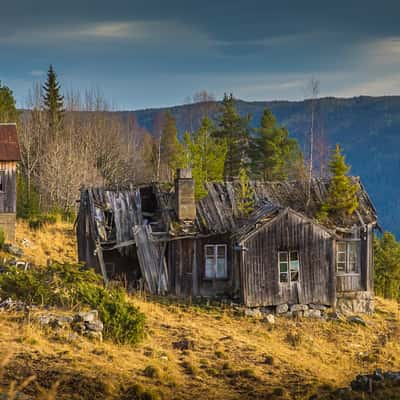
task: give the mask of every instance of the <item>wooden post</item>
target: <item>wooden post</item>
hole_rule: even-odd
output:
[[[103,275],[103,279],[105,284],[109,284],[107,283],[109,282],[106,269],[103,256],[103,251],[101,246],[100,243],[97,243],[96,248],[96,252],[98,259],[102,275]]]

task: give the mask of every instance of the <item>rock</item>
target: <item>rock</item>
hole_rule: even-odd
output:
[[[383,374],[384,378],[384,379],[397,382],[400,382],[400,372],[390,372],[390,371]]]
[[[98,331],[89,331],[84,335],[86,336],[90,339],[95,340],[101,342],[103,341],[103,337],[102,332]]]
[[[86,331],[86,328],[85,323],[81,322],[74,322],[71,326],[72,330],[78,333],[82,333]]]
[[[37,320],[38,320],[38,322],[41,326],[45,326],[49,325],[50,321],[51,321],[51,317],[47,315],[43,315],[39,316]]]
[[[297,311],[291,311],[293,317],[296,318],[300,318],[304,316],[304,312],[306,311],[297,310],[299,311],[295,310]]]
[[[331,312],[327,314],[327,318],[331,320],[340,320],[340,313],[335,311],[333,312]]]
[[[21,301],[10,299],[12,298],[8,298],[6,299],[0,303],[0,308],[1,310],[10,311],[24,311],[27,307],[25,303]]]
[[[264,317],[263,321],[267,322],[268,323],[273,325],[274,323],[275,325],[275,318],[273,314],[268,314]]]
[[[276,306],[276,310],[275,310],[277,314],[283,314],[288,312],[289,311],[289,307],[288,304],[284,303],[285,304],[281,304]]]
[[[365,375],[358,375],[355,380],[351,381],[351,386],[352,390],[365,392],[369,391],[371,386],[372,386],[372,380],[369,376]]]
[[[25,247],[31,247],[31,243],[29,239],[23,238],[21,241],[22,245]]]
[[[300,311],[304,311],[308,310],[308,306],[304,304],[294,304],[290,306],[290,311],[295,312]]]
[[[360,317],[358,316],[351,316],[347,318],[347,321],[350,323],[359,324],[357,325],[367,326],[366,322]]]
[[[314,310],[325,311],[327,308],[327,306],[319,304],[314,304],[312,303],[308,305],[309,308]]]
[[[176,342],[171,343],[174,349],[185,350],[193,350],[195,346],[195,344],[193,340],[187,339],[186,338]]]
[[[74,320],[77,322],[92,322],[96,320],[98,320],[98,311],[96,310],[92,310],[88,312],[79,312],[79,313],[75,315]]]
[[[103,323],[99,320],[95,320],[97,321],[90,322],[86,322],[85,325],[86,329],[89,331],[98,332],[102,332],[104,328]]]
[[[322,315],[320,310],[318,309],[312,309],[304,311],[304,315],[305,317],[314,318],[321,318]]]
[[[283,314],[280,314],[283,316],[287,318],[293,318],[293,312],[289,311]]]
[[[261,311],[257,308],[247,308],[244,310],[244,314],[246,317],[261,318],[262,316],[262,315]]]
[[[4,250],[10,254],[11,254],[17,257],[22,257],[24,254],[23,250],[18,247],[8,243],[7,243],[5,244],[4,245]]]
[[[385,379],[381,369],[376,369],[372,375],[372,379],[375,381],[384,381],[384,379]]]
[[[261,307],[260,309],[261,313],[266,314],[273,314],[275,310],[274,311],[275,307]]]

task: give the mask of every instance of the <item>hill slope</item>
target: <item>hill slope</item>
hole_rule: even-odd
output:
[[[317,106],[319,117],[329,143],[333,145],[339,142],[344,148],[348,161],[352,166],[352,173],[360,176],[378,209],[381,223],[385,229],[395,232],[400,237],[400,110],[400,95],[390,97],[360,97],[347,99],[327,98],[319,99]],[[288,127],[290,132],[302,142],[309,125],[310,101],[288,102],[290,101],[252,102],[238,101],[238,108],[241,114],[251,113],[253,117],[253,126],[258,124],[265,106],[271,109],[280,123]],[[201,103],[170,108],[177,121],[178,128],[181,133],[197,126],[204,107]],[[140,125],[151,131],[155,117],[162,109],[150,109],[120,113],[125,116],[134,113]]]

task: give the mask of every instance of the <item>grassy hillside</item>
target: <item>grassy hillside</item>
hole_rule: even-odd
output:
[[[319,123],[322,127],[331,146],[340,143],[344,148],[348,161],[352,166],[352,173],[361,177],[378,209],[383,228],[395,232],[400,238],[400,207],[398,199],[400,195],[400,179],[398,173],[400,169],[400,158],[398,152],[400,145],[400,96],[372,97],[362,97],[345,99],[333,98],[323,98],[318,101],[317,106]],[[253,117],[252,124],[258,126],[265,105],[271,109],[280,123],[288,127],[291,134],[302,142],[309,128],[310,101],[293,102],[285,101],[261,102],[252,102],[238,101],[238,108],[241,114],[250,113]],[[178,128],[181,133],[192,128],[196,128],[204,111],[204,107],[201,103],[182,106],[172,107],[171,110],[177,121]],[[145,127],[151,131],[155,116],[163,109],[150,109],[122,113],[125,117],[132,113],[136,115],[140,125]]]
[[[50,311],[38,309],[31,314],[28,321],[22,312],[0,313],[0,356],[3,360],[0,376],[0,387],[8,389],[13,381],[21,383],[31,376],[36,376],[22,391],[26,396],[20,399],[38,398],[42,387],[46,393],[57,382],[57,399],[229,399],[309,399],[311,395],[327,393],[338,387],[347,386],[356,374],[380,368],[387,370],[400,370],[400,313],[397,303],[377,299],[377,312],[372,316],[365,316],[366,327],[342,321],[296,320],[277,318],[274,326],[262,320],[244,317],[234,309],[209,306],[191,306],[161,299],[151,299],[134,296],[130,300],[147,315],[146,338],[137,347],[94,342],[81,337],[71,338],[70,332],[41,329],[34,321],[37,314]],[[23,226],[18,228],[20,241],[22,236],[33,243],[38,235],[46,240],[38,241],[36,252],[53,257],[60,253],[60,243],[64,243],[64,254],[73,254],[75,244],[71,235],[72,226],[57,225],[32,233]],[[178,349],[185,341],[189,349]]]

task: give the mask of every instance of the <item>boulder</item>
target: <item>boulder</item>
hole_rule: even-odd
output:
[[[312,309],[304,311],[304,315],[305,317],[314,318],[321,318],[322,315],[320,310],[318,309]]]
[[[273,314],[267,314],[264,318],[263,320],[268,323],[272,325],[275,324],[275,318]]]
[[[260,309],[256,308],[246,308],[244,311],[244,315],[247,317],[260,318],[262,317],[262,313],[261,313]]]
[[[24,254],[23,250],[18,247],[8,243],[7,243],[5,244],[4,245],[4,250],[10,254],[11,254],[17,257],[22,257]]]
[[[309,309],[308,306],[309,305],[303,304],[294,304],[290,306],[290,311],[294,312],[301,311],[305,311]]]
[[[288,312],[289,311],[289,307],[288,304],[284,303],[285,304],[281,304],[276,306],[276,310],[275,310],[277,314],[283,314]]]
[[[309,308],[314,310],[325,311],[328,307],[324,305],[320,304],[314,304],[312,303],[308,305]]]
[[[100,320],[96,320],[92,322],[87,322],[86,321],[85,326],[88,331],[97,332],[102,332],[104,328],[103,324]]]
[[[92,310],[88,312],[79,312],[79,313],[75,315],[74,320],[77,322],[88,322],[88,323],[98,320],[98,311],[96,310]]]

